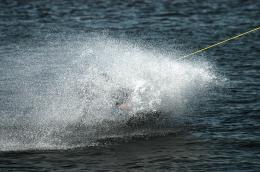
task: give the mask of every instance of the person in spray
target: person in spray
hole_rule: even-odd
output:
[[[121,88],[122,89],[117,90],[115,94],[114,92],[113,98],[114,96],[116,108],[120,111],[129,112],[131,110],[131,106],[129,102],[130,92],[130,90]]]

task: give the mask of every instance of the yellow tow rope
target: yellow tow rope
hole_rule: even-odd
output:
[[[210,45],[204,48],[198,50],[194,52],[184,56],[181,57],[177,60],[181,60],[189,57],[199,53],[207,50],[214,47],[225,43],[232,40],[236,39],[240,37],[248,34],[252,32],[254,32],[260,29],[260,26],[257,27],[248,31],[232,37],[224,40],[220,42]]]

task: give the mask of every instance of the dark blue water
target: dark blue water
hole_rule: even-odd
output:
[[[260,171],[260,31],[252,33],[239,39],[217,47],[182,61],[176,61],[179,57],[224,39],[251,29],[259,25],[260,11],[260,1],[225,0],[213,1],[183,0],[141,1],[135,0],[127,1],[113,0],[42,1],[20,0],[15,1],[1,0],[0,5],[0,163],[1,171],[115,171]],[[161,117],[154,119],[138,117],[129,125],[129,117],[111,113],[114,100],[110,97],[119,88],[126,88],[133,91],[131,101],[136,112],[143,111],[161,110]]]

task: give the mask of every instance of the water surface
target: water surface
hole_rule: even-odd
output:
[[[260,34],[256,32],[183,61],[176,61],[177,58],[216,42],[250,29],[259,25],[260,5],[258,0],[246,1],[196,1],[180,0],[146,1],[27,1],[0,1],[0,8],[0,134],[0,171],[47,171],[54,170],[65,171],[96,170],[177,171],[260,171],[260,132],[259,128],[260,96],[260,62],[259,58]],[[111,113],[111,107],[115,101],[110,94],[123,87],[133,91],[132,101],[136,111],[145,110],[149,111],[160,109],[164,113],[158,121],[143,120],[141,125],[126,125],[129,117]]]

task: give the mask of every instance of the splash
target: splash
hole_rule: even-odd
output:
[[[2,114],[0,135],[1,150],[44,149],[65,149],[75,147],[95,145],[104,138],[144,135],[154,132],[164,133],[164,128],[175,128],[172,119],[186,114],[191,101],[201,93],[205,93],[213,85],[220,81],[208,63],[193,63],[173,60],[177,54],[167,54],[154,49],[145,49],[142,45],[102,36],[95,36],[82,41],[53,44],[39,48],[23,55],[22,68],[16,72],[21,74],[23,79],[17,81],[17,88],[20,92],[19,98],[15,99],[21,110],[16,112],[12,115],[6,112]],[[130,95],[127,100],[132,109],[126,113],[115,112],[115,105],[117,100],[114,95],[120,90],[126,90]],[[152,112],[160,112],[160,117],[153,119],[141,117],[140,114],[148,114]],[[141,124],[128,124],[133,118]]]

